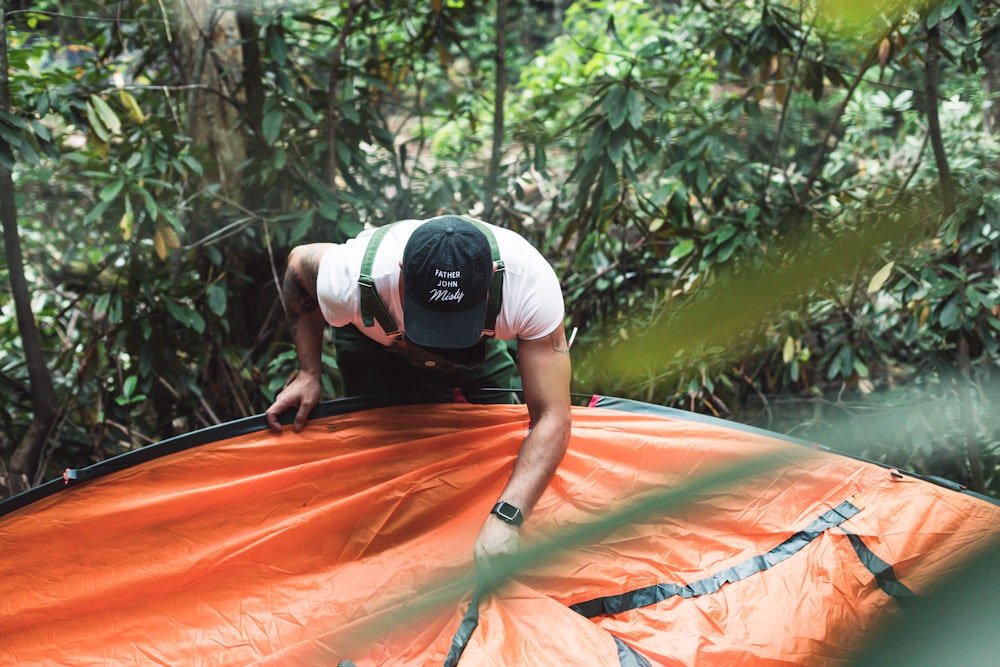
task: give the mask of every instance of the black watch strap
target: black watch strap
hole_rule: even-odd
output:
[[[524,521],[524,515],[518,507],[508,502],[500,500],[492,509],[491,513],[506,522],[515,526],[520,527]]]

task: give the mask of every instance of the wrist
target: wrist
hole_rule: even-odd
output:
[[[508,524],[518,529],[524,523],[524,515],[520,508],[512,503],[500,499],[491,510],[491,515]]]

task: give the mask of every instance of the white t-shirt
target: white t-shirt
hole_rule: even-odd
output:
[[[490,225],[505,267],[502,304],[496,323],[496,338],[506,340],[515,339],[534,340],[552,333],[564,318],[564,302],[558,279],[552,267],[528,241],[513,231]],[[391,342],[377,321],[370,328],[362,324],[358,280],[364,255],[374,230],[369,229],[343,244],[335,244],[325,252],[321,260],[317,280],[317,298],[326,321],[333,326],[355,325],[363,334],[386,346]],[[405,332],[399,287],[400,265],[406,241],[423,220],[406,220],[394,224],[382,238],[372,266],[372,275],[378,293],[397,325]]]

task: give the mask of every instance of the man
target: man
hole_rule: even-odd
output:
[[[474,392],[477,387],[508,386],[516,369],[503,341],[517,339],[517,365],[532,426],[521,447],[511,475],[477,538],[473,555],[482,566],[519,548],[518,529],[546,488],[566,450],[570,432],[570,355],[563,324],[564,306],[560,287],[553,269],[529,243],[515,232],[463,217],[443,216],[426,220],[406,220],[365,232],[343,244],[319,243],[293,248],[281,288],[299,361],[299,374],[277,397],[265,414],[272,429],[281,431],[277,416],[288,409],[297,409],[293,428],[299,432],[321,397],[321,351],[325,324],[334,326],[338,364],[348,394],[458,387],[471,399],[490,400]]]

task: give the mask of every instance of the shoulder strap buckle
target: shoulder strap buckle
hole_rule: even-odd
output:
[[[385,225],[376,229],[369,240],[362,262],[358,282],[360,293],[360,308],[363,326],[372,328],[376,320],[389,338],[394,342],[402,338],[402,333],[377,291],[372,273],[375,257],[382,239],[392,225]]]

